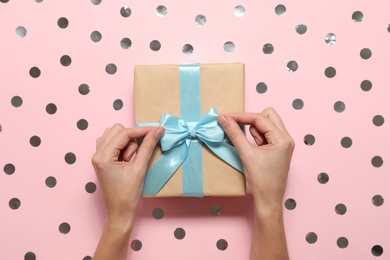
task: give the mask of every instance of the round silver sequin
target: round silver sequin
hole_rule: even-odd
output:
[[[325,41],[328,45],[332,45],[336,43],[336,35],[332,33],[328,33],[325,37]]]
[[[364,16],[362,12],[360,11],[355,11],[352,15],[352,20],[357,23],[357,22],[361,22],[363,20]]]
[[[235,50],[235,46],[233,42],[229,41],[224,44],[224,48],[225,52],[233,52]]]
[[[390,24],[388,24],[387,29],[387,30],[390,34]]]
[[[0,0],[1,3],[8,3],[10,1],[8,0]]]
[[[345,103],[341,101],[336,101],[338,102],[335,102],[334,106],[334,110],[339,113],[344,112],[344,111],[346,107]]]
[[[47,187],[52,188],[56,186],[57,182],[56,178],[52,176],[50,176],[46,178],[45,183]]]
[[[35,0],[36,3],[40,3],[44,1],[42,0]]]
[[[239,5],[235,7],[234,10],[234,15],[237,17],[241,17],[245,15],[245,8],[241,5]]]
[[[167,8],[163,5],[159,5],[156,9],[156,14],[161,17],[163,17],[167,15]]]
[[[350,148],[352,146],[352,142],[353,143],[351,138],[349,137],[344,137],[340,140],[342,141],[340,142],[342,147],[345,148]]]
[[[107,65],[105,69],[108,74],[113,75],[117,72],[117,68],[115,64],[111,63]]]
[[[297,33],[301,35],[306,33],[307,31],[307,25],[302,23],[300,23],[296,25],[295,29]]]
[[[119,110],[123,108],[123,101],[120,99],[118,99],[114,101],[113,106],[115,110]]]
[[[142,242],[139,240],[133,240],[130,245],[131,249],[135,251],[138,251],[142,249]]]
[[[290,72],[295,72],[298,68],[298,63],[296,61],[292,60],[293,61],[289,61],[287,64],[287,70]]]
[[[256,85],[256,90],[259,94],[263,94],[267,92],[268,87],[267,86],[264,82],[261,82]]]
[[[41,138],[39,136],[35,136],[35,135],[30,138],[30,142],[31,146],[36,147],[40,146],[41,142]]]
[[[222,211],[221,207],[217,205],[213,205],[210,209],[210,214],[213,216],[217,216],[221,215]]]
[[[12,198],[9,202],[9,207],[14,210],[15,210],[19,208],[21,204],[20,200],[17,198]]]
[[[92,257],[90,256],[86,256],[81,260],[92,260]]]
[[[374,116],[372,121],[375,126],[382,126],[384,123],[384,117],[380,115],[375,115],[377,116]]]
[[[318,173],[317,179],[320,184],[324,184],[328,183],[329,179],[329,177],[327,173],[323,172],[319,174]]]
[[[55,104],[51,103],[49,103],[46,107],[46,112],[51,115],[55,114],[57,111],[57,106]]]
[[[123,6],[120,10],[120,12],[121,16],[126,18],[130,16],[131,14],[131,10],[129,6]]]
[[[206,24],[207,21],[206,16],[205,16],[201,14],[200,14],[196,16],[195,19],[195,23],[200,26],[204,26],[202,25]]]
[[[16,169],[14,165],[10,163],[9,163],[5,165],[3,169],[4,173],[8,175],[10,175],[14,174]]]
[[[371,160],[372,167],[373,166],[377,168],[381,167],[383,164],[383,160],[381,156],[374,156]]]
[[[69,164],[74,164],[76,161],[76,155],[74,153],[70,152],[66,154],[64,158],[66,163]]]
[[[17,36],[21,38],[25,37],[27,33],[27,31],[25,27],[21,26],[17,27],[15,31]]]
[[[60,224],[59,227],[59,232],[63,234],[66,234],[70,232],[71,228],[69,224],[65,222],[64,222]]]
[[[367,59],[371,58],[372,54],[371,50],[368,48],[363,48],[360,53],[361,58],[367,60]]]
[[[150,42],[150,49],[153,51],[159,51],[161,48],[161,44],[158,40],[154,40]]]
[[[176,239],[180,240],[184,238],[186,234],[185,230],[182,228],[176,228],[174,232],[174,235]]]
[[[289,210],[294,210],[296,208],[296,204],[297,205],[295,200],[291,198],[290,198],[286,200],[285,203],[285,208]]]
[[[374,256],[381,256],[383,254],[383,250],[382,246],[378,245],[376,245],[372,247],[371,251]]]
[[[97,42],[101,41],[102,38],[102,34],[98,31],[93,31],[90,36],[90,38],[93,42]]]
[[[343,249],[344,248],[348,247],[349,242],[347,238],[343,237],[341,237],[337,239],[337,243],[338,247]]]
[[[41,74],[41,72],[39,68],[37,67],[32,67],[29,71],[30,76],[34,78],[38,78]]]
[[[14,96],[11,100],[11,104],[15,107],[20,107],[23,103],[23,99],[19,96]]]
[[[216,244],[216,246],[219,250],[223,251],[227,249],[228,247],[228,242],[224,239],[219,239]]]
[[[24,256],[24,260],[36,260],[36,256],[35,253],[31,252],[27,252]]]
[[[309,146],[312,146],[315,142],[315,137],[313,135],[309,134],[305,136],[304,139],[304,143]]]
[[[335,212],[339,215],[343,215],[347,212],[347,208],[344,204],[340,203],[341,204],[337,204],[335,208]]]
[[[194,50],[192,45],[190,44],[185,44],[182,48],[182,52],[187,55],[191,55],[193,53],[193,49]]]
[[[58,19],[57,24],[60,27],[58,28],[64,29],[68,27],[69,23],[70,22],[66,19],[68,18],[62,17]]]
[[[286,7],[284,5],[280,4],[276,6],[275,9],[275,13],[280,16],[284,15],[286,11]]]
[[[372,201],[373,205],[378,206],[376,207],[382,206],[384,202],[384,198],[380,195],[375,195],[374,197],[373,195]]]
[[[268,43],[267,43],[263,45],[263,53],[266,54],[272,54],[274,51],[274,46],[272,44]]]
[[[86,192],[91,194],[95,192],[97,188],[96,184],[93,182],[88,182],[85,186],[85,188]]]
[[[80,94],[82,95],[86,95],[90,92],[90,88],[89,85],[85,84],[81,84],[78,89]]]
[[[129,49],[132,45],[132,41],[128,38],[123,38],[120,43],[121,47],[124,49]]]
[[[60,63],[64,66],[66,67],[70,65],[72,61],[70,56],[66,55],[63,55],[60,59]]]
[[[0,132],[2,132],[2,125],[0,123]]]
[[[157,219],[158,220],[163,218],[164,216],[164,210],[160,208],[155,208],[152,213],[153,218]]]
[[[101,0],[91,0],[92,4],[97,5],[98,5],[103,1]]]
[[[360,85],[362,90],[368,92],[366,91],[370,91],[372,87],[372,82],[368,80],[363,80]]]
[[[297,110],[299,110],[303,108],[304,104],[304,102],[300,99],[295,99],[292,103],[293,108]]]
[[[325,76],[329,78],[331,78],[335,77],[336,73],[336,69],[332,67],[327,67],[325,70]]]
[[[80,131],[81,129],[82,131],[87,129],[88,127],[88,121],[84,119],[80,119],[77,123],[77,127]]]
[[[309,232],[306,236],[306,238],[305,236],[306,240],[309,244],[313,244],[317,242],[318,238],[317,234],[313,232]]]

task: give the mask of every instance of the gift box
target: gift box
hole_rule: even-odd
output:
[[[214,140],[203,141],[207,136],[214,135],[213,131],[220,133],[218,127],[222,129],[216,121],[216,114],[244,112],[244,64],[238,63],[231,63],[227,64],[194,64],[172,65],[137,65],[134,70],[135,98],[135,119],[138,126],[152,125],[161,125],[163,121],[169,125],[163,125],[166,130],[163,137],[171,138],[170,125],[174,119],[179,129],[172,131],[177,135],[181,135],[186,140],[176,141],[167,145],[163,139],[154,151],[151,159],[145,179],[144,196],[170,197],[187,196],[244,196],[246,192],[245,178],[242,172],[242,164],[233,146],[230,145],[225,135],[222,142],[219,136],[218,142]],[[215,128],[210,130],[202,128],[200,121],[204,124],[208,124]],[[195,132],[203,132],[206,137],[197,137]],[[168,146],[174,147],[169,150],[161,151]],[[184,161],[178,165],[177,160]],[[233,150],[232,154],[227,150]],[[228,157],[227,161],[224,157]]]

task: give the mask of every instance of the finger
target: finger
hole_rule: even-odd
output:
[[[100,142],[101,137],[100,137],[96,139],[96,150],[98,150]]]
[[[144,137],[152,128],[153,127],[136,127],[134,128],[124,128],[117,132],[115,136],[112,137],[103,149],[107,151],[107,152],[111,154],[109,155],[117,159],[122,150],[128,145],[131,140],[138,138]]]
[[[257,145],[261,146],[262,145],[266,143],[265,137],[252,125],[249,128],[249,130]]]
[[[101,149],[105,147],[111,140],[120,130],[124,129],[123,125],[116,123],[111,128],[107,128],[103,134],[99,141],[99,148]]]
[[[233,119],[226,115],[219,115],[218,117],[218,121],[224,129],[226,133],[230,140],[236,148],[240,154],[241,153],[244,152],[248,147],[250,145],[246,137],[239,126]]]
[[[128,162],[131,159],[138,148],[138,144],[136,140],[134,139],[129,142],[129,143],[124,149],[122,152],[122,154],[123,160]]]
[[[263,114],[269,118],[282,132],[289,135],[288,131],[285,126],[281,118],[274,108],[270,107],[268,107],[261,113]]]
[[[141,166],[146,168],[149,162],[153,152],[160,138],[163,134],[165,130],[165,128],[160,126],[161,127],[157,127],[149,132],[145,137],[142,142],[138,150],[136,157],[134,161],[139,163]]]

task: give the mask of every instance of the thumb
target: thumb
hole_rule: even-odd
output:
[[[224,115],[219,115],[217,119],[218,119],[218,121],[225,131],[230,140],[236,148],[239,153],[241,154],[245,152],[245,150],[247,150],[249,143],[245,135],[242,131],[238,124],[233,119],[228,116]]]
[[[146,168],[149,162],[154,149],[156,146],[160,138],[163,134],[165,130],[164,127],[160,126],[152,130],[146,135],[141,144],[139,148],[135,159],[141,166]]]

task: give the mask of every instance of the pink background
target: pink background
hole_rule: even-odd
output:
[[[295,199],[296,209],[284,209],[288,243],[291,259],[390,259],[389,150],[390,42],[390,2],[386,0],[372,2],[352,0],[304,1],[171,1],[103,1],[97,5],[88,0],[78,1],[32,1],[0,0],[0,6],[0,218],[0,259],[55,259],[86,259],[93,254],[100,235],[104,214],[99,186],[92,194],[86,191],[85,184],[97,182],[90,160],[95,148],[95,140],[106,128],[117,121],[128,127],[134,125],[133,108],[133,69],[135,64],[152,64],[198,62],[207,63],[242,62],[246,64],[246,111],[258,112],[269,106],[275,107],[282,117],[296,143],[285,199]],[[146,199],[142,201],[132,238],[141,241],[143,247],[137,251],[129,249],[131,259],[248,259],[252,225],[251,198],[206,198]],[[104,67],[111,62],[118,67],[114,75],[107,74]],[[120,40],[127,36],[133,43],[129,49],[121,48]],[[336,34],[336,42],[331,46],[324,41],[327,33]],[[158,40],[162,47],[158,52],[148,48],[151,40]],[[218,239],[225,239],[229,245],[225,251],[215,247]],[[327,67],[334,67],[338,73],[332,79],[323,73]],[[175,228],[183,228],[187,235],[180,240],[174,237]],[[202,26],[195,24],[195,16],[203,14],[208,21]],[[321,185],[316,177],[323,172],[328,174],[329,182]],[[371,200],[377,194],[384,198],[383,206],[375,206]],[[28,70],[37,66],[42,74],[37,78],[30,77]],[[70,24],[64,29],[56,25],[60,17],[66,17]],[[76,155],[76,163],[68,164],[63,158],[70,152]],[[305,236],[312,231],[319,237],[315,243],[308,243]],[[48,176],[56,177],[57,185],[51,188],[44,183]],[[363,91],[360,85],[363,80],[370,80],[373,87],[368,91]],[[86,95],[81,95],[78,90],[81,84],[88,84],[91,91]],[[373,55],[368,59],[361,58],[360,50],[368,47]],[[348,209],[344,215],[336,214],[335,206],[341,203]],[[346,109],[342,112],[336,112],[333,105],[338,101],[344,102]],[[340,143],[343,137],[352,138],[352,147],[344,148]],[[307,24],[307,32],[299,35],[295,29],[299,23]],[[71,226],[70,232],[64,234],[59,231],[60,224],[65,222]],[[352,21],[352,13],[361,11],[364,16],[361,22]],[[299,67],[294,73],[287,69],[288,61],[296,61]],[[383,248],[382,256],[374,256],[371,250],[376,244]],[[94,31],[99,31],[103,38],[94,43],[89,36]],[[195,50],[190,55],[183,53],[182,46],[190,43]],[[72,61],[69,66],[60,65],[62,55],[69,55]],[[256,85],[263,81],[268,87],[266,93],[258,93]],[[57,106],[56,114],[48,114],[45,109],[50,102]],[[163,219],[155,219],[152,213],[158,207],[164,211]],[[156,9],[160,4],[167,8],[166,16],[157,16]],[[273,54],[264,54],[263,47],[268,42],[274,46]],[[41,144],[35,148],[30,143],[31,136],[40,136]],[[226,52],[223,45],[230,40],[235,46],[234,52]],[[348,247],[340,248],[336,242],[341,237],[348,239]],[[24,100],[20,107],[13,106],[11,101],[17,95]],[[286,7],[285,15],[275,14],[275,7],[280,4]],[[88,120],[88,129],[77,129],[79,119]],[[122,17],[120,11],[125,5],[131,9],[130,17]],[[304,139],[309,133],[315,137],[314,145],[306,145]],[[28,31],[24,37],[19,37],[15,31],[21,25]],[[235,15],[234,10],[239,4],[246,10],[241,17]],[[384,164],[372,166],[371,159],[380,155]],[[123,101],[123,107],[116,111],[112,105],[117,98]],[[211,206],[220,206],[220,216],[210,215]],[[301,99],[305,105],[300,109],[293,108],[294,99]],[[12,209],[9,204],[16,197],[21,203],[20,208]],[[376,126],[372,119],[379,114],[385,122]],[[14,172],[7,171],[11,163],[15,168]]]

